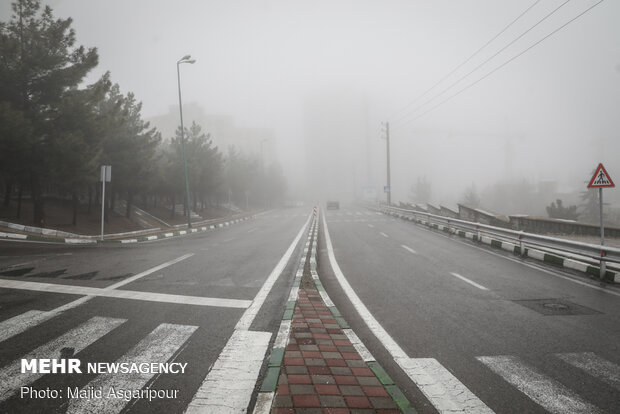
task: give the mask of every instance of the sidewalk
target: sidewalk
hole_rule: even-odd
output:
[[[401,411],[375,373],[367,365],[343,331],[316,289],[300,289],[294,312],[289,340],[284,354],[283,369],[280,374],[272,413],[382,413],[400,413]]]

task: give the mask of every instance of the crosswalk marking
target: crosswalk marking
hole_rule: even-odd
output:
[[[620,366],[604,359],[591,352],[584,352],[582,353],[568,353],[556,354],[556,356],[567,363],[584,371],[590,375],[595,377],[605,382],[620,391]]]
[[[21,358],[26,359],[53,358],[60,358],[62,349],[68,347],[72,347],[74,355],[78,353],[112,330],[119,326],[127,320],[121,319],[102,317],[94,317],[52,341],[39,347]],[[43,375],[39,373],[21,373],[21,359],[18,359],[0,371],[0,401],[4,401],[13,395],[20,387],[31,383]]]
[[[1,342],[23,332],[28,329],[52,317],[49,312],[35,310],[31,310],[24,313],[0,322],[0,342]]]
[[[228,414],[245,412],[250,401],[271,337],[271,333],[239,330],[235,330],[233,334],[219,356],[216,362],[187,408],[186,414],[209,413]]]
[[[119,359],[118,363],[135,363],[168,362],[195,331],[197,326],[166,324],[161,324],[134,347]],[[82,389],[90,387],[103,390],[103,396],[107,396],[112,387],[117,390],[141,390],[155,374],[147,371],[147,373],[114,373],[100,374]],[[122,398],[110,398],[90,399],[79,398],[70,400],[67,413],[100,413],[104,412],[109,414],[120,412],[129,402]]]
[[[587,402],[569,390],[567,387],[537,371],[533,368],[521,362],[517,357],[511,356],[482,356],[476,358],[509,383],[514,386],[531,399],[551,413],[564,414],[593,414],[601,412],[598,408]]]
[[[440,413],[450,413],[457,412],[465,414],[490,414],[494,412],[479,399],[464,385],[440,363],[435,358],[398,358],[396,361]]]

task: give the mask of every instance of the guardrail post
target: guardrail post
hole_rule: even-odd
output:
[[[479,227],[478,223],[477,225],[476,223],[476,228],[475,226],[477,233],[477,241],[480,242],[481,242],[481,233]]]
[[[520,255],[523,257],[525,256],[525,249],[523,241],[523,236],[522,231],[518,238],[519,242]]]

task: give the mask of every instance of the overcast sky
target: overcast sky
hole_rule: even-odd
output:
[[[573,0],[502,53],[441,96],[415,110],[527,30],[566,0],[543,0],[456,73],[413,105],[406,106],[457,66],[533,4],[534,0],[505,1],[487,0],[415,1],[411,0],[289,1],[54,0],[49,2],[58,17],[73,17],[79,45],[99,48],[100,64],[88,78],[93,81],[108,69],[123,91],[132,91],[142,103],[145,118],[166,113],[171,105],[177,105],[176,60],[190,53],[198,62],[182,66],[183,101],[200,103],[207,113],[232,115],[241,125],[274,128],[278,137],[279,152],[289,170],[302,151],[304,97],[342,87],[368,99],[368,125],[376,139],[377,166],[384,158],[379,122],[391,120],[395,191],[402,200],[416,176],[427,175],[436,188],[435,197],[459,196],[464,186],[475,181],[480,188],[506,175],[521,176],[530,180],[556,179],[569,187],[588,179],[589,172],[602,160],[613,177],[620,181],[620,1],[607,0],[513,62],[418,119],[414,118],[473,82],[599,1]],[[1,2],[2,20],[8,20],[8,1]]]

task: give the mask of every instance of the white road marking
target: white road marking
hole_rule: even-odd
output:
[[[560,383],[546,376],[525,364],[519,361],[519,359],[513,356],[482,356],[476,358],[481,362],[506,381],[517,388],[535,402],[551,413],[564,414],[589,414],[600,413],[599,409],[582,399]]]
[[[287,344],[289,336],[291,325],[292,320],[282,320],[280,325],[279,330],[274,343],[273,348],[285,348]]]
[[[382,232],[380,232],[381,235],[386,238],[390,238],[389,237],[386,233]]]
[[[21,314],[0,322],[0,342],[12,337],[32,327],[49,319],[55,315],[48,312],[35,310],[31,310]]]
[[[253,300],[251,305],[246,310],[236,325],[234,330],[248,330],[274,284],[286,266],[304,232],[308,225],[312,216],[310,215],[289,247],[280,260],[276,265]]]
[[[272,405],[275,394],[274,392],[259,392],[256,403],[254,409],[253,414],[270,414]]]
[[[13,395],[20,387],[31,383],[45,374],[38,373],[21,373],[21,359],[60,358],[62,349],[66,347],[70,347],[74,349],[74,355],[77,354],[100,338],[126,321],[125,319],[121,319],[100,317],[94,317],[52,341],[37,348],[4,368],[0,372],[0,401],[4,401]]]
[[[186,410],[185,414],[204,413],[228,414],[245,412],[250,401],[271,337],[271,332],[256,332],[244,330],[235,330],[231,337]]]
[[[465,246],[476,249],[491,255],[508,260],[533,269],[538,270],[549,275],[586,287],[620,297],[620,293],[609,289],[602,288],[597,285],[588,283],[563,275],[556,273],[553,271],[546,269],[534,264],[525,262],[521,259],[512,258],[475,245],[451,238],[424,228],[422,230],[438,235],[457,242]]]
[[[11,327],[10,331],[4,332],[0,337],[5,340],[15,335],[19,334],[36,325],[54,317],[59,314],[89,301],[97,296],[88,295],[46,312],[35,317],[35,320],[28,320],[24,317],[15,317],[10,319],[11,322],[5,321]],[[161,264],[101,290],[110,291],[152,273],[191,257],[193,252]],[[2,285],[11,282],[19,284],[22,283],[37,283],[35,282],[29,282],[11,281],[0,278],[0,287],[9,287]],[[58,286],[81,288],[77,286],[62,285],[53,285]],[[111,296],[115,293],[111,292],[104,296]],[[11,287],[15,289],[22,289],[22,287]],[[84,293],[75,293],[79,295]],[[1,324],[0,326],[8,326]],[[24,315],[29,313],[27,311]]]
[[[452,374],[441,364],[435,358],[407,358],[397,361],[401,367],[416,384],[437,410],[441,413],[467,413],[476,414],[493,413],[493,411],[480,400]]]
[[[427,364],[427,368],[433,367],[432,371],[427,370],[417,371],[425,367],[415,360],[411,359],[374,317],[355,292],[342,272],[336,260],[325,217],[323,214],[323,220],[328,257],[333,271],[340,285],[347,296],[368,327],[407,375],[415,382],[420,389],[425,388],[433,398],[432,403],[437,407],[450,407],[450,410],[466,413],[493,413],[489,408],[455,378],[445,375],[446,370],[438,362],[437,365]],[[434,387],[425,387],[424,384],[434,384]],[[438,389],[442,390],[438,393],[434,393]],[[473,407],[470,411],[469,407]]]
[[[257,230],[259,228],[255,227],[247,231],[247,233],[251,233]]]
[[[457,278],[462,280],[467,283],[481,290],[483,290],[488,291],[489,289],[473,281],[458,274],[457,273],[451,272],[451,276],[452,275]]]
[[[374,317],[357,295],[342,272],[335,258],[333,247],[325,219],[325,215],[322,215],[324,226],[327,251],[329,260],[333,271],[339,283],[358,312],[373,333],[381,342],[394,358],[409,358],[402,349],[385,330]]]
[[[87,389],[91,387],[102,390],[104,398],[95,399],[81,398],[71,399],[66,413],[104,413],[108,414],[120,412],[129,402],[122,398],[106,398],[111,389],[120,390],[141,390],[155,374],[147,371],[147,373],[111,373],[101,374],[81,389]],[[117,363],[139,363],[166,362],[172,358],[195,331],[198,326],[193,326],[166,324],[161,324],[134,347],[119,359]]]
[[[51,292],[56,293],[106,297],[136,300],[204,306],[239,308],[247,309],[250,305],[251,301],[245,300],[218,298],[169,294],[128,290],[111,290],[108,288],[96,288],[81,286],[55,284],[34,282],[1,280],[0,278],[0,288],[7,288],[25,290]]]
[[[401,245],[401,247],[413,254],[416,254],[416,251],[409,247],[405,245]]]
[[[368,224],[369,229],[370,228],[374,228],[374,225],[372,224]]]
[[[617,389],[620,390],[620,366],[598,356],[591,352],[585,352],[583,353],[568,353],[556,354],[556,356],[567,363],[584,371],[588,374],[595,377],[600,380],[605,382]]]
[[[375,361],[375,359],[368,349],[366,347],[352,329],[343,329],[344,333],[365,362],[371,361]]]

